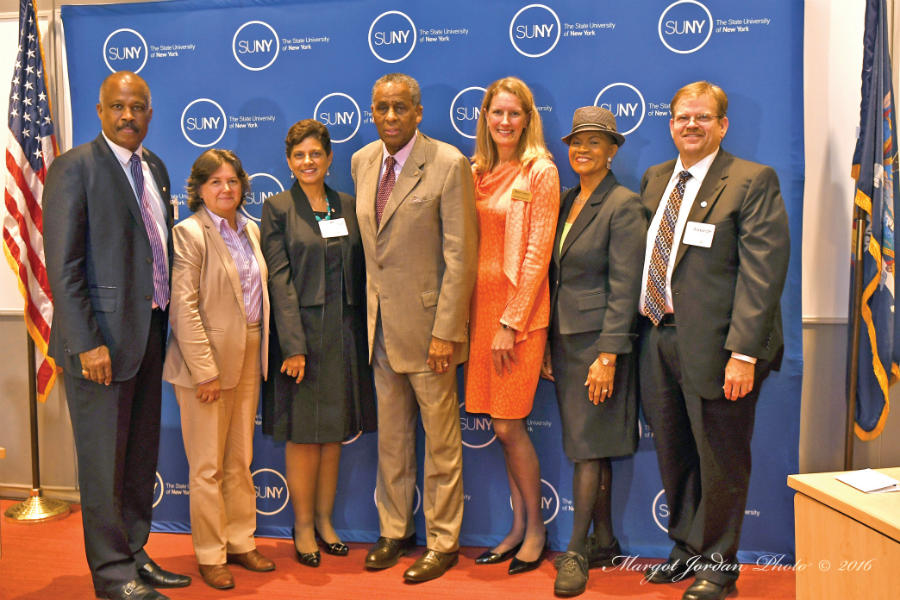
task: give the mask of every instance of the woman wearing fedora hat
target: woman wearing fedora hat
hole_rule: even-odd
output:
[[[611,527],[611,458],[634,454],[637,444],[637,409],[634,356],[632,352],[641,282],[647,220],[638,196],[618,183],[609,166],[625,138],[617,131],[614,115],[604,108],[592,106],[576,109],[571,132],[562,139],[569,147],[569,162],[581,181],[563,197],[550,266],[551,298],[551,323],[542,374],[555,382],[563,428],[564,451],[575,464],[573,483],[574,512],[573,531],[566,553],[557,557],[556,595],[571,596],[584,592],[590,567],[611,566],[621,551]],[[594,532],[587,535],[593,521]]]

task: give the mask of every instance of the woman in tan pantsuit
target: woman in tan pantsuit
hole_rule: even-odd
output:
[[[254,423],[259,398],[260,376],[266,372],[269,305],[266,283],[267,271],[259,243],[259,231],[256,224],[237,212],[249,187],[249,179],[238,158],[228,150],[210,149],[194,162],[187,185],[189,209],[196,212],[173,228],[174,249],[170,317],[171,331],[163,377],[173,384],[181,412],[182,431],[190,475],[190,507],[192,538],[201,576],[208,585],[221,590],[235,586],[226,561],[256,571],[272,571],[276,565],[257,551],[253,535],[256,527],[255,494],[250,472]]]

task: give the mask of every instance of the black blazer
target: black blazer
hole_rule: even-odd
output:
[[[48,171],[43,194],[44,245],[49,283],[53,294],[54,310],[48,351],[70,376],[82,377],[79,353],[104,345],[110,349],[113,381],[128,380],[137,373],[145,352],[151,319],[153,291],[152,256],[149,241],[134,191],[117,159],[102,134],[90,142],[76,147],[55,159]],[[169,267],[171,271],[173,210],[169,202],[170,182],[165,166],[156,155],[144,148],[143,153],[165,205],[168,236]]]
[[[262,207],[261,244],[269,271],[269,288],[271,308],[283,357],[307,353],[306,338],[300,316],[300,308],[323,305],[325,300],[325,242],[308,200],[299,184],[295,182],[290,189],[268,198]],[[365,306],[365,266],[354,200],[352,196],[334,190],[326,185],[326,194],[334,213],[333,218],[345,218],[349,235],[341,238],[343,259],[345,299],[350,305]]]
[[[560,250],[560,240],[566,219],[581,188],[577,185],[563,196],[550,267],[552,329],[563,335],[598,331],[595,351],[621,354],[631,352],[640,287],[647,223],[646,213],[637,195],[618,183],[613,173],[609,172],[593,192],[574,222]]]
[[[712,164],[692,206],[688,220],[716,225],[710,248],[679,243],[671,280],[679,354],[685,377],[701,396],[711,398],[721,396],[725,366],[733,351],[770,362],[773,369],[780,367],[783,344],[780,299],[786,278],[790,248],[788,219],[776,173],[771,167],[740,159],[720,149]],[[641,180],[641,199],[649,211],[655,214],[675,166],[674,160],[649,168]]]

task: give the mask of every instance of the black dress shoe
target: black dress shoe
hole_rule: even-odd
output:
[[[414,533],[408,537],[401,539],[395,539],[383,537],[379,537],[376,543],[369,551],[366,557],[365,564],[366,568],[371,569],[382,569],[394,566],[397,562],[400,556],[406,555],[411,549],[415,547],[415,535]]]
[[[323,537],[315,530],[315,534],[318,540],[321,540],[325,553],[336,556],[346,556],[349,552],[349,547],[341,542],[332,543],[325,541]]]
[[[450,568],[458,563],[458,552],[453,552],[445,553],[429,549],[410,567],[404,572],[404,579],[409,582],[414,583],[419,583],[431,580],[441,576]]]
[[[538,558],[533,561],[523,561],[514,556],[510,564],[508,570],[508,574],[511,575],[519,574],[533,570],[537,568],[543,560],[548,549],[548,540],[545,539],[545,543]]]
[[[679,582],[690,576],[691,569],[684,561],[677,559],[673,561],[670,559],[665,562],[647,568],[644,573],[644,580],[649,583],[658,584],[666,584]]]
[[[475,564],[494,564],[504,562],[514,556],[519,550],[523,542],[519,542],[517,545],[501,553],[496,553],[489,549],[485,551],[475,559]]]
[[[292,538],[297,560],[300,564],[311,567],[319,567],[321,558],[320,552],[317,550],[313,552],[302,552],[296,548],[296,543],[295,528],[292,526]]]
[[[146,583],[156,588],[174,588],[185,587],[191,584],[190,576],[178,574],[164,570],[151,560],[148,562],[137,569],[139,577]]]
[[[609,546],[600,546],[595,538],[592,534],[588,539],[587,555],[589,568],[612,567],[622,560],[622,552],[618,541],[615,537]]]
[[[102,597],[112,600],[169,600],[169,598],[159,593],[151,587],[136,578],[105,593]]]
[[[735,582],[732,582],[722,585],[706,579],[697,578],[691,586],[687,589],[682,597],[682,600],[723,600],[732,592],[736,590]]]

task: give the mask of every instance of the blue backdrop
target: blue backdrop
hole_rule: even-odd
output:
[[[744,4],[725,0],[553,1],[537,4],[507,0],[278,1],[188,0],[158,3],[62,7],[76,144],[91,140],[99,131],[95,107],[100,81],[113,70],[136,70],[150,83],[155,117],[145,143],[167,162],[182,219],[188,214],[182,185],[196,156],[209,146],[236,150],[252,177],[253,195],[244,206],[251,217],[258,218],[264,198],[291,185],[282,142],[289,126],[301,118],[315,117],[329,125],[335,145],[329,185],[353,193],[348,164],[353,152],[377,136],[370,111],[371,84],[379,75],[394,71],[408,72],[422,83],[424,112],[421,130],[470,154],[483,89],[493,80],[511,74],[523,78],[533,90],[565,187],[576,184],[560,137],[568,132],[574,108],[593,103],[612,109],[627,140],[612,165],[619,180],[635,190],[646,167],[676,156],[668,131],[669,101],[678,86],[704,78],[720,84],[730,96],[730,127],[724,146],[732,153],[776,167],[790,217],[793,251],[783,303],[786,337],[784,368],[766,381],[758,406],[752,481],[739,558],[748,563],[767,553],[793,557],[792,495],[785,485],[786,475],[797,471],[801,374],[800,257],[803,179],[802,57],[803,3],[799,0],[760,0]],[[512,519],[502,453],[487,417],[466,414],[460,404],[464,449],[465,512],[462,545],[492,545],[505,533]],[[613,486],[615,530],[627,552],[666,557],[670,546],[665,533],[668,513],[654,454],[652,433],[643,421],[640,446],[634,458],[615,461]],[[553,549],[565,548],[572,525],[571,466],[562,451],[559,418],[552,384],[540,383],[528,426],[541,460],[544,512]],[[372,541],[379,535],[374,493],[377,433],[346,442],[334,523],[345,541]],[[178,408],[170,387],[164,389],[162,442],[155,501],[154,530],[189,532],[187,467],[180,432]],[[254,476],[258,500],[258,535],[288,536],[292,522],[281,447],[258,434],[255,441]],[[417,529],[422,543],[425,527],[417,496]]]

